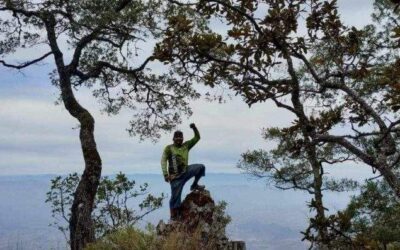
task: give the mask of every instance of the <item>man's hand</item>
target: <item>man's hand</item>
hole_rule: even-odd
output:
[[[177,175],[167,175],[169,176],[164,176],[164,180],[167,182],[171,182],[176,176]]]
[[[191,123],[190,126],[191,129],[196,129],[196,125],[193,123]]]

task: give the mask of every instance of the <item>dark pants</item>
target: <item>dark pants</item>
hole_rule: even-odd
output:
[[[180,207],[181,203],[181,196],[183,188],[186,182],[193,177],[198,180],[199,179],[203,176],[205,175],[205,166],[202,164],[190,164],[187,169],[186,172],[182,173],[179,177],[175,179],[170,182],[171,188],[170,208],[176,208]]]

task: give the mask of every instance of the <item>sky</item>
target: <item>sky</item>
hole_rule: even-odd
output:
[[[50,82],[48,74],[54,67],[50,60],[47,64],[36,65],[20,72],[0,66],[0,175],[64,174],[74,172],[82,172],[84,166],[81,151],[76,120],[68,114],[62,105],[55,105],[59,92]],[[202,100],[191,102],[194,114],[177,128],[183,131],[186,139],[190,139],[193,134],[189,126],[194,121],[201,132],[201,141],[191,150],[189,163],[204,163],[208,172],[219,173],[235,173],[239,172],[236,166],[242,152],[253,149],[269,149],[272,145],[261,138],[262,128],[289,125],[293,117],[284,111],[276,108],[269,102],[255,105],[250,108],[236,97],[224,104],[211,103]],[[95,136],[103,164],[103,174],[111,174],[121,171],[125,173],[160,173],[160,158],[164,147],[172,142],[172,134],[164,134],[156,144],[149,141],[140,142],[138,138],[130,137],[126,129],[132,114],[125,110],[115,116],[109,116],[100,112],[100,105],[87,89],[81,89],[75,93],[80,103],[92,113],[96,122]],[[346,24],[361,26],[368,23],[372,9],[372,0],[339,0],[340,12]],[[37,50],[26,53],[18,53],[14,56],[19,60],[33,58]]]

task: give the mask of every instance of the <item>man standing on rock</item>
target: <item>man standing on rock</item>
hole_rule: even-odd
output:
[[[183,142],[183,133],[180,131],[174,131],[173,144],[166,146],[162,155],[161,164],[163,174],[165,181],[170,183],[171,187],[171,197],[169,202],[171,215],[171,220],[176,220],[179,216],[179,210],[181,203],[181,193],[186,182],[193,177],[195,177],[194,181],[189,190],[204,190],[205,186],[197,184],[200,178],[205,175],[205,166],[202,164],[194,164],[188,165],[189,150],[200,140],[200,133],[193,122],[190,126],[194,132],[194,137],[190,140]]]

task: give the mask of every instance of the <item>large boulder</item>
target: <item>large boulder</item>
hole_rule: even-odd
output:
[[[202,191],[193,191],[186,196],[181,206],[179,219],[175,221],[170,221],[168,224],[161,220],[156,228],[158,237],[170,242],[172,237],[174,241],[179,242],[176,247],[179,248],[179,244],[182,245],[189,244],[192,249],[194,243],[196,249],[215,249],[228,250],[232,249],[239,250],[245,250],[245,242],[236,242],[228,240],[225,230],[227,225],[230,221],[230,217],[224,214],[226,204],[223,202],[216,204],[212,198],[209,191],[206,190]]]

